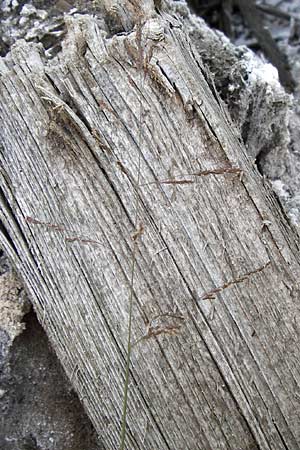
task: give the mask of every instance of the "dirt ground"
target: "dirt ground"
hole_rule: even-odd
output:
[[[83,408],[65,375],[57,358],[50,346],[46,335],[42,327],[38,322],[35,314],[31,308],[26,305],[25,312],[29,310],[20,321],[24,331],[17,330],[14,340],[3,323],[3,309],[4,297],[9,297],[2,294],[0,301],[0,450],[101,450],[101,445]],[[3,255],[0,259],[0,280],[11,271],[7,260]],[[20,303],[20,298],[25,294],[19,286],[15,284],[17,290],[12,291],[9,300],[13,305],[15,301]],[[13,318],[12,314],[9,318],[11,330]]]

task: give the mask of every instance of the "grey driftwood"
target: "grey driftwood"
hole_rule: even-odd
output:
[[[70,19],[63,49],[54,60],[46,62],[40,45],[17,42],[8,57],[0,61],[1,81],[1,242],[22,277],[38,315],[70,379],[102,439],[104,449],[114,450],[119,447],[127,342],[129,302],[134,244],[136,249],[133,291],[133,346],[129,391],[127,448],[143,450],[300,449],[299,330],[299,243],[268,187],[247,156],[240,137],[206,75],[201,59],[176,18],[165,14],[158,15],[150,8],[132,31],[108,37],[99,29],[96,18],[81,16]]]

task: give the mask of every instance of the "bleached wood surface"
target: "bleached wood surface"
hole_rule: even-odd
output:
[[[127,343],[128,308],[137,191],[139,229],[134,284],[133,341],[140,340],[133,349],[129,398],[127,448],[149,450],[300,449],[299,330],[299,255],[298,238],[288,225],[270,191],[246,156],[244,148],[222,105],[206,80],[201,61],[187,39],[179,21],[165,14],[151,18],[150,13],[139,39],[139,30],[107,38],[92,17],[80,16],[71,20],[62,51],[55,60],[44,61],[40,46],[19,42],[8,57],[0,61],[1,81],[0,117],[2,125],[1,148],[1,242],[21,274],[38,314],[65,369],[101,437],[104,449],[118,449]],[[136,188],[140,161],[140,187]]]

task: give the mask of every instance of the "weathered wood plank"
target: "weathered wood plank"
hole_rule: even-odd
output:
[[[201,61],[175,18],[164,15],[149,20],[142,26],[143,71],[141,67],[137,31],[108,38],[98,29],[96,19],[84,16],[71,20],[62,53],[49,62],[44,60],[37,46],[19,43],[1,64],[1,97],[0,114],[3,126],[1,141],[1,241],[23,278],[42,323],[107,449],[118,448],[125,366],[131,265],[136,199],[138,193],[138,216],[144,230],[139,239],[134,284],[133,338],[140,341],[133,350],[128,417],[128,449],[298,449],[300,444],[299,339],[299,240],[281,213],[275,200],[248,159],[238,136],[219,100],[211,92],[206,82]],[[135,188],[140,165],[140,187]]]

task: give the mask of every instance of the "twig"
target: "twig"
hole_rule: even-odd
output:
[[[153,337],[160,336],[158,335],[164,334],[173,336],[179,334],[182,326],[185,319],[182,315],[167,313],[163,313],[165,314],[160,314],[152,318],[148,324],[146,334],[144,335],[132,344],[132,347],[135,346],[143,340],[147,340]]]
[[[273,65],[277,68],[280,80],[283,86],[290,91],[294,88],[295,82],[292,76],[287,60],[286,55],[280,50],[270,32],[264,25],[262,16],[260,12],[257,8],[254,0],[235,0],[245,21],[257,39],[263,52]]]
[[[299,20],[300,16],[299,14],[296,14],[285,11],[277,7],[271,6],[273,5],[260,4],[256,4],[256,8],[267,14],[280,18],[287,20],[291,20],[292,18],[297,19]]]
[[[54,224],[50,222],[46,222],[38,220],[38,219],[27,216],[26,218],[25,216],[25,221],[30,224],[37,225],[42,225],[52,230],[64,233],[73,233],[73,231],[69,230],[62,226],[57,224]],[[65,237],[65,242],[72,242],[70,243],[77,241],[83,244],[95,244],[99,245],[104,246],[104,244],[98,241],[90,239],[91,238],[80,236],[69,236]]]
[[[270,263],[270,261],[269,261],[261,267],[252,271],[249,272],[235,279],[229,281],[225,283],[221,286],[213,289],[202,294],[200,298],[199,297],[199,301],[207,299],[212,299],[216,298],[216,294],[236,284],[238,284],[242,282],[247,280],[251,275],[258,273],[264,270]]]
[[[132,262],[131,269],[130,289],[129,298],[129,315],[128,328],[127,351],[124,389],[123,402],[122,420],[120,438],[120,450],[125,450],[126,430],[126,423],[128,399],[129,379],[132,345],[131,341],[132,331],[132,320],[134,288],[134,277],[136,261],[136,255],[138,239],[137,238],[143,233],[143,224],[138,229],[139,209],[139,193],[141,170],[141,139],[142,135],[141,131],[142,123],[142,101],[140,98],[139,119],[138,153],[138,171],[137,180],[135,188],[136,201],[135,204],[135,232],[133,236]],[[141,14],[137,11],[136,40],[139,55],[138,68],[140,75],[140,89],[142,93],[143,82],[145,77],[145,71],[142,75],[143,60],[142,37],[142,31]]]
[[[211,169],[200,171],[194,173],[181,175],[185,177],[199,177],[211,175],[216,175],[237,174],[242,175],[243,171],[237,167],[218,167],[220,168]],[[141,188],[142,187],[155,184],[160,185],[182,185],[193,184],[195,181],[191,179],[180,179],[170,178],[172,179],[159,180],[147,183],[141,184]]]

